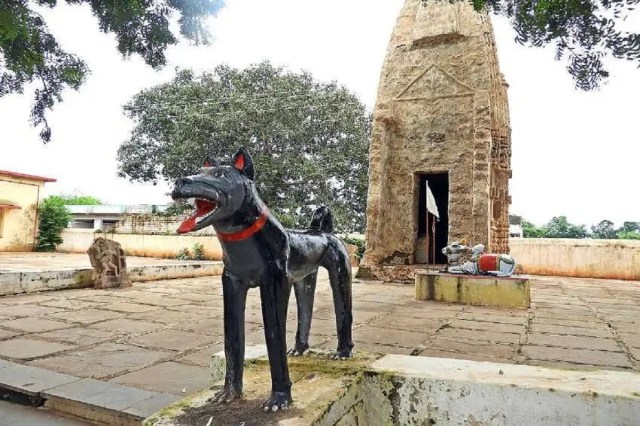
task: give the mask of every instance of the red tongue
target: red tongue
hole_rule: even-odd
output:
[[[196,219],[209,213],[214,210],[218,205],[214,202],[209,202],[211,201],[197,199],[195,203],[196,207],[196,212],[182,223],[176,231],[180,234],[190,232],[194,230],[196,226]]]

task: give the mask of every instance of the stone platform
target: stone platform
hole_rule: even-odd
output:
[[[59,290],[75,288],[82,288],[90,286],[92,271],[88,256],[84,254],[50,253],[0,253],[0,296],[12,295],[52,290]],[[129,256],[127,259],[129,266],[130,281],[137,282],[179,278],[190,278],[215,275],[220,275],[222,271],[222,262],[210,261],[183,261],[167,259],[146,258]]]
[[[273,413],[264,411],[260,405],[270,395],[271,383],[268,359],[264,356],[245,361],[243,398],[226,404],[213,404],[208,402],[222,387],[224,380],[214,383],[212,388],[185,398],[149,417],[143,422],[143,426],[229,425],[233,424],[252,425],[337,425],[349,410],[331,410],[334,403],[360,381],[363,373],[377,359],[381,358],[382,354],[359,354],[348,360],[331,360],[332,351],[313,350],[300,357],[289,357],[288,361],[294,399],[294,404],[290,409]]]
[[[142,426],[240,425],[307,425],[322,426],[371,424],[444,425],[465,424],[538,426],[543,425],[604,424],[633,425],[640,416],[640,374],[606,371],[585,372],[462,360],[391,355],[362,355],[350,360],[337,361],[329,359],[330,353],[312,352],[302,357],[289,358],[294,403],[288,410],[271,413],[262,411],[261,402],[270,392],[269,362],[264,358],[256,360],[245,368],[245,397],[225,405],[208,402],[223,385],[219,381],[213,388],[185,398],[163,409],[145,420]]]
[[[416,300],[424,300],[482,306],[489,306],[515,308],[530,308],[530,288],[529,279],[525,277],[505,277],[464,275],[417,271],[415,277]]]

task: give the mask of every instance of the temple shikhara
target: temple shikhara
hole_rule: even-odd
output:
[[[443,264],[447,261],[441,250],[450,242],[465,238],[469,243],[485,245],[489,252],[509,254],[508,183],[511,176],[511,143],[506,83],[499,69],[493,30],[487,13],[475,12],[470,2],[406,0],[389,45],[380,81],[371,140],[366,242],[368,246],[358,274],[364,277],[401,279],[416,264]]]

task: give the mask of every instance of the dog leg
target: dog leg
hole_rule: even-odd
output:
[[[294,287],[297,305],[297,313],[298,317],[295,347],[288,353],[293,356],[302,356],[309,348],[309,335],[312,317],[315,292],[317,277],[317,270],[300,281],[294,283]]]
[[[224,388],[217,393],[209,402],[225,403],[242,396],[243,385],[243,374],[245,347],[245,313],[246,299],[248,288],[242,281],[230,274],[225,270],[222,277],[224,308],[224,330],[226,369]]]
[[[352,281],[351,267],[346,249],[341,245],[334,244],[326,253],[322,264],[328,271],[333,296],[337,330],[338,344],[334,359],[342,359],[351,357],[353,345],[352,338],[352,296],[351,279]]]
[[[263,410],[268,411],[275,411],[288,408],[292,402],[291,393],[291,382],[289,376],[286,348],[286,318],[291,284],[287,273],[286,262],[273,264],[265,275],[260,287],[265,336],[272,380],[272,390],[270,398],[263,403]]]

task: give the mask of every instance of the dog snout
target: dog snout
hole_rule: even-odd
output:
[[[193,181],[191,178],[187,177],[182,177],[184,178],[180,178],[175,181],[175,188],[177,189],[187,184],[193,183]]]
[[[188,177],[182,177],[184,178],[180,178],[175,181],[174,188],[172,192],[172,198],[176,199],[177,198],[181,198],[183,195],[181,190],[184,186],[188,184],[193,183],[192,179]]]

